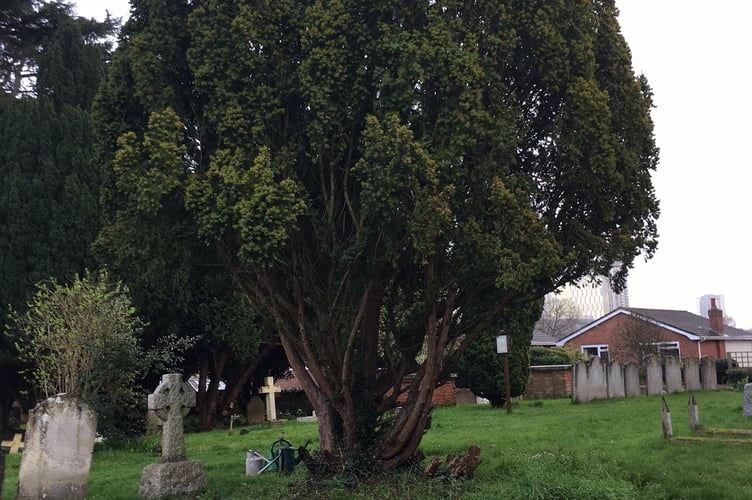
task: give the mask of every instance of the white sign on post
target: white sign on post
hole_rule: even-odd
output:
[[[508,350],[507,335],[500,335],[496,337],[496,348],[497,354],[507,354]]]

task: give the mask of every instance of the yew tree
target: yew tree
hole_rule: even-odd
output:
[[[515,311],[515,304],[539,301],[544,294],[583,276],[605,274],[621,285],[636,256],[651,257],[656,245],[658,207],[650,177],[658,162],[650,115],[651,95],[645,79],[634,75],[628,48],[619,31],[614,0],[540,1],[347,1],[136,0],[102,95],[102,130],[109,148],[115,194],[129,211],[165,218],[205,245],[208,260],[225,266],[257,315],[278,334],[289,361],[319,417],[320,450],[348,465],[356,455],[392,468],[408,461],[418,448],[430,414],[432,393],[478,336],[496,332]]]

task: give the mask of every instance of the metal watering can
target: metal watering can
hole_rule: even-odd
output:
[[[300,462],[301,458],[294,455],[295,449],[291,443],[280,436],[280,438],[272,443],[269,458],[264,457],[261,453],[255,450],[248,450],[246,457],[246,475],[257,475],[267,470],[289,473],[293,471],[296,464]],[[310,442],[308,439],[302,447],[306,448]]]

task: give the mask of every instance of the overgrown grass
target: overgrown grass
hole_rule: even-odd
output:
[[[317,426],[289,421],[281,426],[254,427],[247,435],[222,431],[186,435],[187,456],[205,463],[210,486],[200,499],[293,498],[395,498],[406,499],[449,498],[612,499],[748,498],[752,483],[749,465],[752,461],[752,445],[733,445],[714,441],[697,443],[666,442],[662,436],[660,420],[660,397],[640,398],[573,404],[568,400],[531,401],[515,403],[511,414],[482,405],[435,409],[431,428],[423,439],[423,450],[427,457],[465,451],[470,444],[480,445],[482,462],[473,481],[425,480],[413,474],[398,473],[372,478],[367,484],[338,478],[321,484],[310,482],[302,465],[289,475],[270,473],[249,477],[244,475],[246,450],[255,449],[268,456],[271,443],[282,433],[295,447],[312,438],[311,450],[317,447]],[[136,499],[142,467],[157,460],[158,438],[145,438],[120,448],[98,445],[93,456],[88,499]],[[742,393],[721,391],[696,393],[702,423],[709,427],[752,429],[752,422],[742,418]],[[674,432],[679,436],[689,436],[686,393],[666,397],[672,412]],[[3,499],[14,499],[19,461],[18,454],[7,457]]]

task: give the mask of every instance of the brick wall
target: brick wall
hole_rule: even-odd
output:
[[[572,392],[572,369],[571,365],[553,365],[551,366],[531,366],[529,379],[523,397],[525,399],[539,399],[566,398],[571,396]]]
[[[432,403],[435,406],[447,406],[456,404],[456,387],[454,378],[452,378],[433,390]],[[405,402],[407,399],[407,392],[403,392],[397,399],[398,402]],[[410,383],[408,382],[403,383],[403,389]]]

